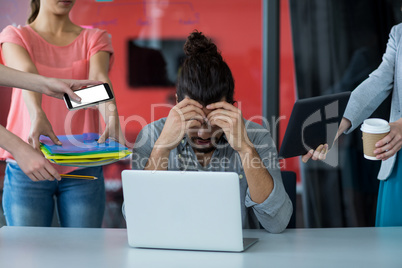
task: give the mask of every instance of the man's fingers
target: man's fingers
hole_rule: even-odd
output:
[[[185,115],[184,120],[187,121],[196,120],[200,122],[202,125],[205,121],[204,117],[203,117],[196,113],[189,113]]]
[[[223,109],[216,109],[218,110],[213,110],[212,112],[208,114],[207,118],[209,119],[215,116],[225,116],[229,117],[236,118],[238,117],[238,113],[236,112],[231,111]]]
[[[230,134],[232,130],[231,125],[227,120],[217,119],[212,119],[210,122],[211,126],[217,126],[224,132],[228,135]]]
[[[202,124],[199,120],[193,119],[189,119],[191,120],[185,121],[187,122],[186,125],[186,129],[196,128],[197,127],[201,127],[202,125]]]
[[[209,121],[210,125],[213,126],[217,126],[223,129],[225,126],[226,128],[227,122],[228,121],[222,120],[222,118],[214,118],[210,120]]]
[[[206,118],[205,114],[202,109],[199,108],[195,106],[191,105],[192,106],[187,106],[183,108],[178,110],[178,113],[180,113],[185,116],[189,113],[195,113],[202,117],[202,118]]]
[[[230,118],[222,116],[217,116],[212,118],[211,118],[207,121],[212,125],[210,126],[215,126],[215,125],[221,128],[229,127],[231,125],[230,122]]]
[[[237,112],[238,110],[238,108],[237,108],[231,104],[228,103],[224,101],[220,101],[222,102],[218,102],[207,105],[206,108],[212,110],[222,108],[226,110],[233,111],[233,112]]]
[[[193,105],[202,109],[203,107],[200,103],[192,99],[186,98],[184,99],[175,106],[180,109],[184,107],[189,105]]]

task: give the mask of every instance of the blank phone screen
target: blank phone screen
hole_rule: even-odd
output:
[[[71,100],[71,104],[73,108],[79,107],[85,105],[101,101],[109,99],[109,96],[104,85],[100,85],[92,87],[81,90],[75,91],[76,94],[80,97],[81,97],[81,101],[80,103],[74,102],[76,101]]]

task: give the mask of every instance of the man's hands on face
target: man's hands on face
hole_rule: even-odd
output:
[[[235,106],[224,101],[214,103],[206,106],[207,109],[212,110],[208,115],[207,118],[211,126],[217,126],[221,128],[224,132],[228,141],[232,148],[240,153],[245,153],[249,152],[250,147],[251,143],[249,139],[246,131],[242,114],[241,110],[236,107]]]
[[[160,136],[155,144],[158,149],[167,150],[169,151],[177,147],[180,142],[183,138],[187,130],[194,127],[201,127],[206,118],[205,114],[202,109],[203,107],[201,104],[194,100],[186,98],[171,109],[165,123],[164,127]]]

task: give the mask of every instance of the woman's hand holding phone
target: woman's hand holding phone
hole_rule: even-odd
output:
[[[102,82],[98,81],[88,80],[83,80],[63,79],[49,78],[45,77],[45,87],[41,88],[42,92],[40,92],[49,96],[61,99],[63,98],[64,94],[66,94],[73,100],[74,100],[80,103],[81,99],[74,91],[82,88],[88,86],[101,84]]]
[[[82,100],[79,102],[72,100],[68,94],[64,94],[64,99],[68,109],[70,110],[74,110],[88,107],[115,99],[112,91],[107,82],[99,85],[92,86],[75,91],[74,94]]]

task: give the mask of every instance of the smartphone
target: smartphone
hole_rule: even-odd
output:
[[[74,110],[88,107],[104,102],[111,100],[114,98],[112,91],[107,83],[102,84],[88,87],[74,91],[81,99],[81,102],[77,102],[73,100],[66,94],[64,94],[64,100],[69,110]]]

